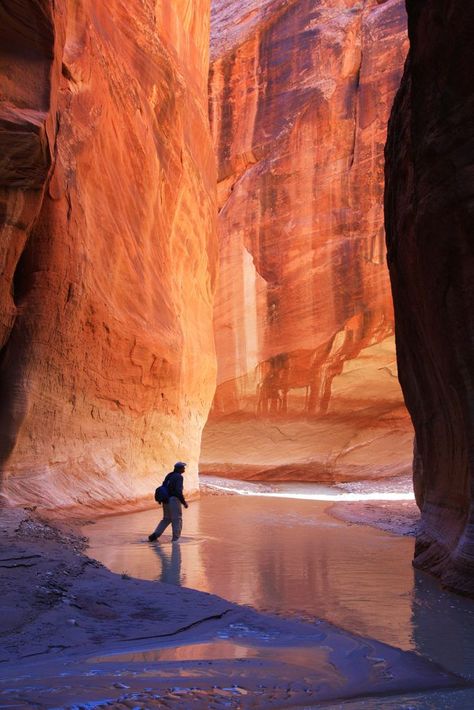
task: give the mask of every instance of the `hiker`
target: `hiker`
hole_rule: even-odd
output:
[[[177,541],[181,535],[182,525],[182,504],[186,509],[188,506],[183,495],[183,474],[185,471],[186,463],[178,461],[174,466],[174,470],[166,475],[162,485],[167,488],[168,496],[168,500],[163,503],[163,517],[153,533],[148,536],[148,540],[152,542],[158,539],[169,525],[172,524],[172,541]]]

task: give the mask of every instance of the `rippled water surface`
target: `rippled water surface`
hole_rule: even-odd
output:
[[[147,538],[161,515],[160,509],[106,518],[83,528],[90,541],[89,554],[116,572],[199,589],[260,610],[324,618],[346,629],[405,649],[416,650],[455,672],[474,678],[474,602],[440,590],[436,582],[426,575],[414,571],[411,565],[414,539],[396,536],[364,526],[349,525],[326,514],[327,502],[257,496],[226,496],[204,497],[184,511],[183,536],[179,544],[171,544],[170,534],[164,533],[160,543],[148,543]]]

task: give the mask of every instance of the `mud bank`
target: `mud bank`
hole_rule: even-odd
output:
[[[382,697],[463,687],[463,681],[420,656],[345,632],[325,622],[305,623],[257,613],[210,594],[113,573],[84,554],[85,539],[36,518],[30,510],[2,509],[2,536],[0,544],[0,590],[4,608],[0,630],[0,704],[7,703],[9,707],[65,708],[93,702],[95,707],[141,707],[199,707],[293,707],[323,702],[379,695],[378,707],[382,707]]]
[[[350,502],[338,502],[326,510],[329,514],[350,524],[368,525],[400,536],[416,536],[419,529],[420,519],[420,511],[414,500],[401,500],[402,495],[413,491],[412,477],[404,475],[382,481],[370,483],[370,489],[375,493],[393,493],[400,499],[369,501],[363,500]],[[339,487],[350,493],[363,493],[367,488],[367,482],[341,484]]]
[[[326,511],[331,515],[350,524],[368,525],[398,535],[416,536],[418,529],[420,517],[420,512],[414,501],[381,501],[376,503],[364,501],[350,503],[344,502],[333,504]]]

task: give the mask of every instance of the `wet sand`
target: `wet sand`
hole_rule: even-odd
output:
[[[408,500],[384,500],[370,501],[364,500],[350,502],[338,502],[329,509],[330,514],[351,524],[368,525],[400,536],[416,536],[420,520],[420,512],[414,499]],[[370,490],[375,493],[385,492],[400,495],[412,492],[412,485],[411,476],[398,476],[391,479],[382,480],[370,483]],[[368,486],[367,482],[352,482],[338,486],[347,493],[362,494],[367,490]]]
[[[156,523],[157,511],[115,517],[114,521],[105,519],[85,528],[90,538],[90,553],[118,572],[127,569],[132,576],[200,589],[263,612],[270,612],[293,618],[324,619],[348,631],[427,656],[451,670],[474,680],[474,602],[441,589],[436,580],[412,568],[414,540],[412,536],[398,536],[364,525],[346,524],[329,513],[334,502],[272,496],[276,491],[269,491],[266,498],[258,484],[259,495],[249,495],[205,497],[185,512],[183,539],[178,546],[172,545],[166,533],[159,544],[145,544],[146,533]],[[328,495],[328,490],[312,487],[312,494]],[[306,485],[298,488],[298,494],[310,495]],[[114,530],[114,540],[110,541],[110,529]]]
[[[84,555],[85,538],[61,531],[22,509],[2,509],[2,536],[0,548],[2,606],[0,668],[0,706],[19,708],[107,707],[122,708],[217,708],[324,707],[380,707],[404,707],[399,703],[459,698],[463,703],[469,690],[464,690],[462,680],[416,654],[397,649],[373,639],[361,637],[320,620],[310,622],[263,614],[213,595],[160,582],[131,578],[126,569],[116,575]],[[151,546],[142,538],[137,540],[130,516],[120,516],[139,550],[150,551]],[[102,543],[113,550],[119,517],[108,519],[110,533]],[[181,548],[193,551],[193,545],[185,541]]]
[[[350,524],[366,525],[402,536],[416,536],[420,518],[419,510],[413,501],[388,501],[376,503],[370,502],[347,503],[343,502],[334,504],[327,510],[331,515]]]

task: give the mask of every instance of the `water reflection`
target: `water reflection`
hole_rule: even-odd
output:
[[[408,648],[412,647],[409,620],[411,616],[410,592],[413,586],[413,569],[405,562],[412,556],[413,540],[397,538],[358,526],[351,527],[326,515],[324,503],[302,500],[217,498],[223,514],[216,516],[205,499],[199,510],[200,529],[213,530],[216,524],[221,536],[220,547],[226,550],[225,561],[213,545],[205,545],[202,555],[203,567],[191,584],[202,588],[204,571],[205,583],[212,579],[214,592],[217,578],[220,574],[218,593],[222,596],[263,609],[325,618],[345,628]]]
[[[324,514],[325,504],[313,501],[224,496],[205,498],[191,505],[184,518],[184,536],[180,544],[174,545],[163,535],[162,542],[151,544],[145,541],[148,530],[153,528],[156,515],[153,511],[104,519],[84,530],[91,540],[90,553],[116,572],[126,572],[133,576],[180,584],[216,594],[238,603],[249,604],[258,609],[325,618],[342,627],[406,648],[413,648],[411,632],[411,597],[413,586],[413,572],[410,562],[413,550],[413,539],[392,537],[382,532],[356,526],[349,526]],[[178,549],[182,558],[176,558]]]
[[[118,573],[126,571],[131,575],[199,589],[260,610],[324,618],[343,628],[405,649],[416,650],[454,671],[472,675],[474,666],[474,601],[441,591],[434,580],[413,570],[411,564],[414,542],[413,538],[401,538],[367,527],[352,525],[334,519],[325,513],[326,504],[317,501],[241,496],[206,497],[191,505],[184,518],[184,536],[179,544],[172,544],[164,535],[161,543],[150,544],[145,539],[155,524],[156,510],[102,519],[83,530],[91,542],[90,554]]]
[[[182,563],[181,554],[181,544],[173,544],[165,547],[161,544],[156,544],[152,546],[153,551],[159,559],[161,564],[161,570],[157,580],[179,586],[182,586],[181,567]]]
[[[210,642],[187,644],[176,646],[162,646],[158,648],[92,657],[87,662],[93,665],[109,662],[115,664],[124,662],[128,663],[149,664],[164,661],[214,660],[229,659],[270,659],[274,662],[287,663],[290,657],[292,665],[302,669],[308,669],[313,673],[317,673],[320,679],[335,686],[344,684],[344,676],[335,666],[330,657],[330,648],[323,646],[318,647],[301,644],[293,646],[275,644],[271,647],[242,642],[235,639],[229,640],[217,639]]]

